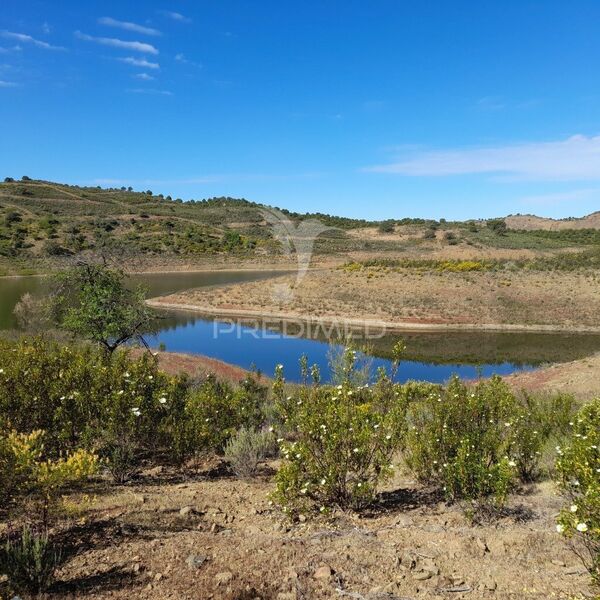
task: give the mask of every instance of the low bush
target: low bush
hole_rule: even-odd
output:
[[[335,506],[358,508],[371,502],[379,486],[392,472],[392,460],[404,432],[405,406],[396,393],[398,388],[381,372],[376,385],[354,386],[351,373],[346,381],[335,386],[318,384],[318,377],[314,377],[315,384],[296,387],[289,396],[281,382],[282,374],[279,369],[275,385],[276,401],[287,431],[288,441],[281,440],[281,450],[285,460],[276,477],[277,484],[274,499],[291,515],[317,510],[325,511]]]
[[[559,485],[569,505],[562,510],[558,519],[557,530],[572,541],[572,548],[581,559],[591,575],[594,582],[600,586],[600,399],[597,399],[582,408],[573,422],[572,435],[564,448],[557,447],[558,457],[556,464]]]
[[[103,456],[109,456],[115,444],[127,444],[134,448],[152,449],[170,445],[175,422],[179,422],[185,403],[186,383],[184,378],[169,376],[159,371],[155,360],[147,354],[133,360],[125,352],[115,354],[110,361],[103,352],[89,347],[67,346],[38,337],[16,343],[0,342],[0,415],[19,433],[29,433],[39,430],[44,431],[45,453],[50,457],[57,457],[62,453],[82,447],[97,451]]]
[[[96,473],[99,466],[99,460],[97,456],[81,448],[58,459],[50,459],[44,454],[43,434],[40,430],[29,434],[21,434],[14,432],[0,434],[0,446],[3,450],[4,459],[0,463],[0,480],[5,482],[3,486],[5,496],[8,501],[20,500],[30,506],[41,522],[47,524],[53,510],[60,501],[61,492],[67,487],[84,481]]]
[[[560,394],[550,397],[535,397],[529,394],[524,394],[519,407],[515,421],[515,435],[512,455],[516,463],[520,479],[525,483],[534,481],[541,476],[541,461],[546,456],[549,444],[552,440],[558,441],[566,435],[569,429],[569,422],[573,419],[574,401],[572,395]]]
[[[491,497],[499,506],[503,503],[516,475],[516,464],[510,456],[515,437],[514,419],[518,405],[514,396],[506,384],[497,376],[488,381],[469,387],[457,378],[452,379],[447,386],[412,404],[408,416],[409,425],[405,445],[405,457],[408,465],[420,481],[440,487],[449,501],[468,500],[481,502]]]
[[[38,533],[28,527],[24,527],[18,535],[9,537],[4,546],[0,550],[0,573],[7,575],[9,586],[19,593],[29,593],[38,594],[46,590],[53,581],[55,572],[60,563],[61,553],[50,540],[47,532]]]
[[[264,424],[265,416],[265,402],[267,389],[250,376],[236,388],[225,382],[218,381],[214,376],[210,375],[187,395],[180,420],[175,426],[175,436],[174,443],[177,454],[181,458],[209,450],[218,452],[222,452],[227,442],[236,431],[242,427],[257,428]]]
[[[255,474],[260,462],[277,453],[277,445],[273,433],[268,431],[260,431],[249,429],[242,427],[238,432],[227,441],[224,451],[224,456],[230,465],[232,470],[238,477],[247,478]]]

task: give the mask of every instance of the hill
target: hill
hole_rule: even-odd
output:
[[[556,219],[539,217],[534,215],[511,215],[505,219],[508,227],[517,230],[545,230],[549,231],[570,230],[595,229],[600,229],[600,210],[583,217],[579,218],[572,217],[564,219]]]
[[[111,252],[139,262],[138,267],[186,264],[218,260],[276,260],[282,257],[282,245],[275,237],[262,211],[265,206],[247,200],[224,197],[188,201],[125,188],[80,187],[25,177],[17,181],[7,178],[0,186],[0,272],[9,273],[48,270],[76,255],[98,252]],[[424,254],[446,251],[469,253],[502,250],[552,250],[600,243],[600,212],[583,219],[560,221],[530,217],[507,217],[507,231],[497,232],[484,221],[452,222],[417,219],[390,220],[382,222],[353,219],[323,214],[296,213],[281,209],[296,224],[311,217],[331,228],[319,236],[314,249],[317,256],[339,257],[358,253],[361,257],[410,252]]]

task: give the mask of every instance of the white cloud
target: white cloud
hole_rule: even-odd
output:
[[[491,147],[422,152],[395,162],[366,168],[366,172],[389,173],[407,176],[429,177],[476,174],[501,174],[520,179],[545,180],[600,180],[600,136],[591,137],[576,135],[567,139],[550,142],[534,142]]]
[[[175,21],[186,23],[191,23],[192,19],[185,16],[180,13],[172,11],[163,10],[159,13]]]
[[[11,88],[19,86],[16,83],[2,80],[1,80],[0,81],[0,88]]]
[[[173,93],[167,90],[152,89],[140,88],[136,88],[127,90],[128,92],[138,94],[158,95],[169,96],[173,96]]]
[[[131,22],[122,21],[109,17],[102,17],[98,19],[98,23],[105,26],[112,27],[147,35],[154,36],[158,36],[162,35],[160,31],[156,29],[144,26]]]
[[[146,73],[138,73],[133,76],[136,78],[145,81],[150,81],[155,79],[156,78]]]
[[[121,57],[117,59],[117,60],[130,65],[137,67],[153,69],[160,69],[160,64],[158,63],[150,62],[145,59],[140,59],[132,57]]]
[[[17,33],[4,30],[0,34],[3,37],[16,40],[23,43],[27,43],[35,45],[37,47],[50,50],[65,50],[65,48],[59,46],[55,46],[48,43],[44,41],[39,40],[29,35],[21,33]]]
[[[96,37],[85,34],[79,31],[75,31],[75,36],[82,40],[89,41],[112,47],[121,48],[148,54],[158,55],[159,51],[153,46],[147,43],[136,41],[126,41],[114,38]]]

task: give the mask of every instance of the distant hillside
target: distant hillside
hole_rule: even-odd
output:
[[[274,237],[270,224],[265,221],[262,205],[247,200],[224,197],[184,202],[180,199],[122,188],[81,187],[25,178],[16,181],[8,178],[0,186],[0,273],[48,270],[69,257],[102,251],[141,261],[146,266],[207,263],[215,258],[259,259],[282,256],[283,245]],[[352,252],[373,255],[410,252],[418,255],[442,251],[448,246],[471,256],[478,248],[493,252],[497,249],[542,251],[600,243],[600,212],[583,219],[557,221],[530,216],[511,216],[506,219],[506,227],[497,228],[498,220],[488,221],[452,222],[410,218],[387,220],[382,222],[348,218],[325,214],[296,213],[281,209],[294,222],[315,218],[331,228],[317,238],[314,250],[317,255],[345,255]]]
[[[246,200],[226,197],[187,202],[146,192],[136,192],[130,189],[102,189],[98,187],[81,187],[27,179],[17,181],[7,180],[0,184],[0,256],[11,258],[20,257],[59,257],[102,248],[111,248],[146,255],[164,255],[191,256],[217,254],[266,254],[279,251],[279,243],[274,240],[269,226],[260,210],[263,206]],[[344,230],[367,225],[366,221],[336,217],[322,214],[298,214],[282,209],[292,219],[318,218],[326,224]]]
[[[506,217],[507,226],[512,229],[529,231],[540,230],[556,231],[561,230],[600,229],[600,210],[591,214],[581,218],[555,219],[539,217],[534,215],[518,215]]]

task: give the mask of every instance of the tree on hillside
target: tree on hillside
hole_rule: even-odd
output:
[[[498,218],[500,219],[491,219],[487,221],[487,227],[491,230],[498,235],[506,235],[507,229],[507,225],[504,219]]]
[[[130,289],[126,285],[124,272],[102,264],[81,263],[72,269],[57,275],[54,282],[55,288],[50,300],[50,314],[55,326],[98,344],[110,355],[120,346],[132,340],[138,340],[148,347],[143,335],[151,331],[153,322],[155,318],[153,312],[145,303],[145,292],[142,288]]]
[[[395,230],[395,222],[392,220],[387,220],[381,222],[378,227],[378,231],[381,233],[393,233]]]

